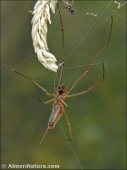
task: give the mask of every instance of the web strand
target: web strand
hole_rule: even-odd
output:
[[[67,144],[73,155],[75,160],[76,161],[78,166],[79,166],[80,169],[84,169],[81,163],[77,154],[74,150],[70,142],[68,141],[67,140]],[[67,137],[63,128],[61,124],[60,123],[59,121],[59,126],[62,133],[65,139],[67,139]]]
[[[73,47],[75,43],[76,45],[75,44],[75,48],[72,49],[70,53],[66,56],[65,61],[66,63],[68,59],[68,58],[72,56],[72,55],[75,51],[76,50],[77,50],[80,45],[84,42],[86,41],[83,41],[87,39],[86,38],[89,34],[90,33],[91,33],[93,29],[95,29],[96,24],[97,26],[98,21],[104,13],[108,7],[113,3],[111,2],[109,2],[107,6],[106,4],[106,6],[102,11],[97,19],[96,21],[95,19],[95,21],[90,27],[86,33],[83,34],[85,35],[81,36],[83,37],[78,40],[76,40],[73,44],[72,42]],[[66,51],[66,48],[65,49]]]

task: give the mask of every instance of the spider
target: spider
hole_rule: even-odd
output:
[[[94,58],[92,64],[88,66],[88,67],[78,79],[78,81],[77,79],[69,90],[68,86],[63,83],[62,78],[63,80],[64,61],[64,31],[61,13],[60,10],[58,3],[57,5],[58,9],[60,18],[61,31],[62,41],[62,61],[60,65],[61,73],[58,85],[56,87],[56,94],[51,93],[46,90],[43,86],[36,81],[32,79],[26,75],[12,68],[7,68],[25,78],[30,81],[36,86],[43,91],[45,95],[49,97],[54,97],[48,101],[44,102],[44,104],[49,104],[47,103],[53,102],[52,111],[48,121],[48,125],[46,130],[39,143],[36,150],[37,151],[39,147],[42,143],[43,142],[48,131],[55,128],[56,125],[64,114],[65,116],[70,136],[69,139],[70,141],[72,138],[72,130],[70,122],[68,116],[67,112],[65,110],[68,106],[65,101],[66,99],[71,98],[78,96],[85,95],[89,93],[96,88],[96,86],[104,80],[104,65],[102,62],[103,71],[102,78],[100,79],[94,84],[87,89],[81,92],[75,93],[76,94],[71,94],[72,91],[81,80],[89,74],[92,70],[94,64],[97,60],[98,58],[102,56],[103,53],[107,47],[108,47],[111,36],[112,29],[113,23],[113,18],[111,15],[111,23],[109,31],[107,40],[104,45],[102,49],[99,52]]]
[[[75,11],[72,7],[71,5],[68,5],[66,8],[71,15],[74,15]]]
[[[75,11],[72,7],[73,1],[71,2],[64,0],[66,1],[62,1],[66,4],[65,9],[67,9],[70,14],[73,15],[75,14]]]

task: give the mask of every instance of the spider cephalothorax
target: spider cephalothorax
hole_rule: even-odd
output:
[[[67,93],[68,87],[68,86],[64,84],[62,85],[58,85],[57,88],[58,94],[63,94]]]

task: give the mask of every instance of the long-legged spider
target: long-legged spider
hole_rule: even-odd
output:
[[[71,98],[76,96],[85,95],[91,92],[100,82],[104,80],[104,65],[102,62],[103,71],[102,78],[101,78],[94,84],[87,89],[81,92],[75,93],[76,94],[71,94],[71,92],[80,81],[90,73],[92,69],[94,64],[97,60],[98,58],[102,56],[103,53],[107,47],[108,47],[111,36],[112,29],[113,23],[113,18],[111,15],[111,23],[109,31],[107,40],[104,45],[102,49],[99,52],[94,58],[92,64],[88,66],[88,67],[79,78],[79,79],[75,81],[71,88],[69,90],[67,85],[63,84],[62,79],[63,79],[64,61],[64,31],[61,13],[60,10],[59,6],[57,3],[58,10],[59,12],[62,37],[62,61],[60,65],[61,69],[61,73],[60,77],[59,82],[56,88],[56,94],[53,94],[49,92],[40,84],[36,81],[32,79],[26,75],[12,68],[7,67],[7,68],[16,73],[22,76],[33,83],[33,84],[39,88],[49,97],[53,97],[54,98],[50,100],[43,103],[45,104],[49,104],[47,103],[53,102],[52,112],[49,118],[48,122],[48,126],[37,147],[35,151],[37,151],[42,142],[43,142],[48,131],[49,130],[55,128],[56,125],[64,113],[67,122],[68,130],[69,128],[70,138],[68,139],[72,139],[72,131],[70,122],[68,116],[67,112],[65,110],[68,106],[65,101],[66,99]]]

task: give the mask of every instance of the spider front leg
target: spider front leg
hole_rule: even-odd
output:
[[[101,47],[101,49],[97,55],[93,58],[93,61],[91,65],[89,65],[87,70],[83,73],[79,79],[75,82],[67,93],[68,97],[69,95],[69,94],[79,82],[91,72],[93,67],[98,59],[99,59],[107,48],[108,48],[111,36],[113,23],[113,18],[111,15],[111,23],[109,32],[108,37],[103,47],[102,49]],[[103,68],[104,70],[104,65],[102,62]]]
[[[87,89],[87,90],[77,93],[65,96],[67,97],[65,98],[69,98],[82,95],[87,94],[96,88],[96,85],[97,87],[99,83],[100,84],[104,79],[105,73],[104,64],[102,63],[103,72],[102,73],[102,78],[98,81],[92,86]]]
[[[48,96],[54,96],[55,98],[55,95],[49,92],[41,85],[39,83],[28,76],[18,71],[13,68],[11,68],[3,64],[1,64],[3,67],[9,69],[11,71],[12,71],[21,76],[32,82],[33,84],[39,88]]]
[[[95,86],[99,86],[97,85],[103,80],[101,80],[99,81],[92,86],[87,89],[87,90],[77,93],[65,96],[67,97],[65,98],[69,98],[77,96],[84,95],[89,93],[97,87]]]

